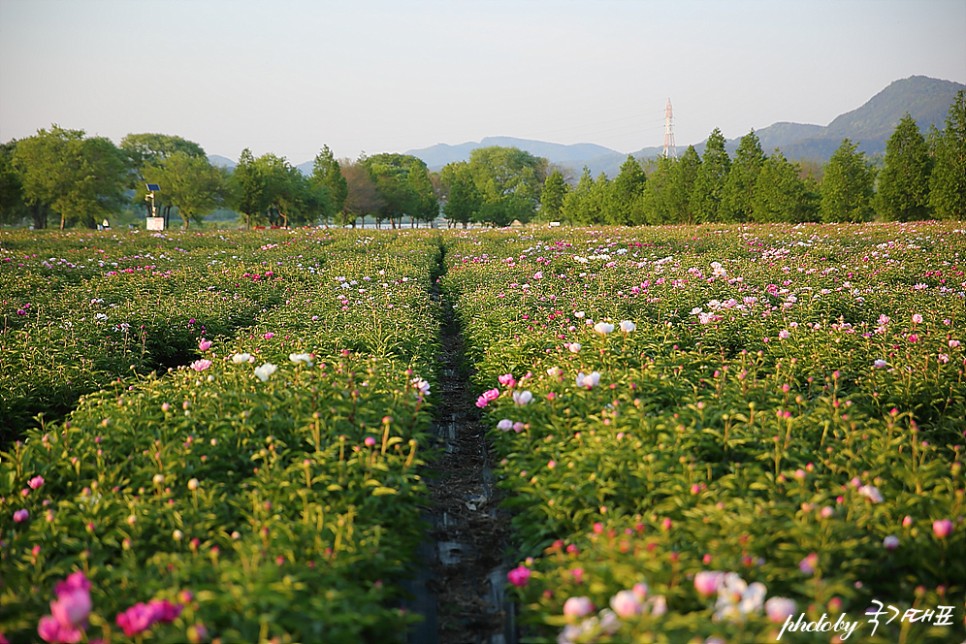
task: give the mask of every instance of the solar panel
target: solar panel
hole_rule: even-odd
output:
[[[160,187],[159,184],[151,183],[147,184],[147,186],[148,190],[153,192],[160,191]]]

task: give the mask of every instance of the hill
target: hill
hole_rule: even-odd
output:
[[[941,129],[957,91],[966,89],[964,84],[920,76],[913,76],[892,83],[857,109],[841,114],[826,126],[785,122],[778,122],[756,131],[764,151],[769,154],[778,147],[789,160],[807,159],[826,162],[846,137],[852,140],[860,150],[870,155],[884,154],[886,143],[902,116],[908,112],[916,121],[924,135],[932,125]],[[472,149],[493,145],[512,146],[546,158],[551,162],[568,169],[575,178],[586,165],[594,176],[602,172],[613,178],[628,155],[593,144],[563,145],[531,140],[502,137],[488,137],[479,142],[455,145],[439,144],[428,148],[412,150],[406,152],[424,160],[431,169],[438,169],[449,162],[467,160]],[[656,159],[663,150],[659,147],[646,147],[632,153],[637,159]],[[730,154],[734,154],[741,137],[727,140],[726,146]],[[704,141],[694,144],[699,154],[703,152]],[[688,146],[677,145],[679,154]]]

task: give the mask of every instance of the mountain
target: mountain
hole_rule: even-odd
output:
[[[580,168],[588,161],[596,159],[617,156],[625,160],[626,155],[604,146],[585,143],[569,145],[509,137],[487,137],[478,142],[468,142],[456,145],[439,144],[426,148],[407,151],[406,154],[415,156],[423,160],[431,170],[439,170],[448,163],[468,160],[472,151],[479,148],[496,146],[517,148],[539,157],[545,157],[552,163],[572,168]]]
[[[901,118],[908,113],[915,119],[924,136],[933,125],[940,129],[944,127],[946,117],[957,92],[966,89],[964,84],[920,76],[913,76],[892,83],[858,108],[840,115],[827,125],[778,122],[756,131],[763,150],[769,154],[777,148],[791,161],[807,159],[826,162],[841,144],[843,138],[848,138],[863,152],[870,155],[883,155],[888,140]],[[479,142],[469,142],[456,145],[441,144],[406,152],[422,159],[431,169],[436,170],[450,162],[467,160],[473,149],[495,145],[517,147],[567,169],[576,179],[586,166],[594,177],[602,171],[611,177],[615,177],[627,155],[605,147],[591,144],[564,145],[509,137],[488,137]],[[637,159],[655,159],[662,153],[662,147],[646,147],[632,153]],[[733,156],[741,137],[726,141],[726,148]],[[694,145],[699,154],[703,153],[705,142]],[[678,145],[679,154],[688,146]]]
[[[946,117],[958,91],[966,90],[966,85],[950,81],[934,79],[923,76],[913,76],[892,83],[860,107],[837,117],[826,126],[807,125],[792,123],[777,123],[756,131],[763,150],[768,154],[778,147],[789,161],[807,159],[823,162],[828,160],[846,137],[856,144],[858,150],[871,156],[884,155],[887,141],[906,112],[915,120],[924,136],[934,124],[939,130],[944,127]],[[740,138],[728,140],[726,147],[731,154],[737,149]],[[699,153],[703,151],[704,143],[694,146]]]
[[[229,158],[223,156],[210,154],[212,155],[208,155],[208,160],[210,164],[216,167],[226,168],[230,171],[236,167],[237,163]]]
[[[826,125],[778,122],[755,131],[764,152],[770,155],[777,147],[789,161],[808,160],[826,162],[841,144],[843,138],[849,138],[860,151],[872,156],[883,155],[888,140],[901,118],[908,113],[915,119],[924,137],[933,124],[941,130],[957,92],[966,89],[964,84],[921,76],[912,76],[892,83],[857,109],[842,114]],[[565,169],[575,181],[586,166],[594,177],[603,172],[614,178],[628,155],[600,145],[585,143],[568,145],[508,137],[487,137],[478,142],[467,142],[455,145],[441,143],[427,148],[410,150],[406,152],[423,160],[431,170],[439,170],[448,163],[468,160],[472,151],[480,147],[498,146],[515,147],[545,159]],[[638,159],[656,159],[662,152],[662,147],[647,147],[632,153]],[[237,163],[225,157],[209,154],[212,165],[233,169]],[[726,141],[726,149],[733,156],[741,137]],[[313,160],[295,166],[305,174],[312,173]],[[704,149],[705,141],[693,145],[700,155]],[[677,145],[679,156],[687,146]]]

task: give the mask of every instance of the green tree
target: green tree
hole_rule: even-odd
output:
[[[309,205],[317,200],[310,195],[311,188],[306,177],[283,157],[268,153],[256,158],[255,163],[262,186],[262,196],[265,215],[269,223],[274,226],[288,226],[312,223],[316,214],[309,211]]]
[[[337,216],[337,223],[344,226],[350,224],[355,227],[357,219],[363,218],[367,215],[380,212],[384,206],[383,200],[369,171],[361,162],[354,162],[346,160],[340,164],[343,175],[347,182],[347,196],[343,209]]]
[[[316,190],[315,195],[321,195],[320,189],[324,191],[325,197],[319,204],[319,213],[325,222],[343,210],[348,193],[348,184],[342,173],[341,166],[335,159],[327,144],[314,159],[311,180]]]
[[[204,150],[199,144],[178,136],[152,133],[141,133],[139,134],[128,134],[122,139],[119,148],[130,158],[132,166],[139,169],[149,164],[156,165],[176,153],[180,153],[192,157],[208,158]]]
[[[902,118],[887,143],[883,166],[879,174],[876,198],[877,211],[882,218],[891,221],[908,221],[928,218],[929,184],[932,166],[928,147],[914,119],[907,113]]]
[[[236,209],[241,213],[246,224],[249,228],[261,218],[268,205],[265,194],[265,189],[259,168],[256,166],[255,159],[250,149],[245,148],[242,152],[236,165],[231,175],[232,192]]]
[[[442,168],[441,179],[446,196],[444,214],[449,221],[455,224],[462,224],[464,228],[475,218],[482,205],[482,198],[474,183],[468,162],[453,162]]]
[[[378,222],[387,218],[393,228],[406,214],[415,220],[430,220],[438,214],[438,203],[428,169],[423,161],[415,156],[392,153],[384,153],[361,159],[360,163],[367,169],[371,176],[381,199],[381,206],[375,213]]]
[[[740,140],[735,156],[727,176],[722,194],[720,213],[722,221],[737,222],[742,222],[750,219],[755,197],[754,193],[757,183],[758,176],[765,161],[765,155],[762,150],[759,140],[753,129]]]
[[[673,166],[673,171],[670,176],[670,190],[668,195],[669,223],[684,224],[691,224],[697,221],[691,199],[702,163],[701,159],[693,146],[688,146],[680,158]]]
[[[557,221],[562,217],[563,204],[569,188],[560,169],[554,169],[547,177],[541,190],[539,215],[541,220],[548,221]]]
[[[592,177],[589,168],[585,167],[577,184],[565,197],[562,210],[563,218],[569,222],[582,225],[590,225],[604,223],[606,215],[606,209],[610,201],[610,183],[605,174],[601,173],[595,181]]]
[[[607,223],[622,225],[630,225],[643,223],[644,219],[642,202],[647,180],[643,167],[632,155],[629,155],[621,166],[619,173],[610,185],[610,201],[605,213]]]
[[[643,221],[639,223],[654,225],[669,223],[672,221],[672,199],[674,195],[673,177],[679,170],[680,162],[675,159],[667,157],[661,157],[648,178],[645,187],[641,205]]]
[[[754,198],[748,220],[761,223],[776,223],[780,222],[795,223],[806,221],[812,217],[809,195],[804,182],[800,176],[800,169],[786,160],[780,150],[776,149],[763,163],[753,189]]]
[[[730,168],[730,159],[725,148],[725,140],[719,129],[715,128],[709,136],[694,183],[693,190],[690,196],[690,207],[698,222],[715,222],[721,220],[721,203],[725,186]]]
[[[147,182],[160,184],[166,202],[178,209],[186,230],[192,221],[200,223],[205,215],[224,203],[228,178],[226,172],[211,165],[205,156],[192,155],[182,151],[177,151],[167,156],[148,163],[143,170],[143,176]]]
[[[16,145],[15,140],[0,145],[0,224],[15,224],[29,216],[30,212],[24,200],[22,183],[19,174],[14,166],[13,156]],[[34,226],[40,228],[44,226]]]
[[[966,91],[959,90],[949,110],[944,128],[934,147],[935,163],[931,176],[930,205],[934,213],[940,218],[966,220]]]
[[[504,226],[514,220],[526,222],[532,219],[536,211],[549,165],[546,159],[512,147],[491,146],[473,150],[469,160],[470,170],[483,201],[479,215],[485,222]]]
[[[61,215],[60,228],[76,223],[92,227],[104,217],[118,211],[123,200],[123,191],[128,180],[129,167],[125,157],[111,141],[103,137],[85,138],[84,131],[63,129],[54,124],[50,131],[42,129],[35,135],[18,141],[13,156],[13,163],[21,178],[25,202],[38,207],[47,207]]]
[[[830,159],[826,167],[821,187],[821,219],[826,222],[859,222],[871,220],[873,212],[874,180],[875,176],[873,168],[866,158],[864,153],[857,152],[856,145],[846,138]]]

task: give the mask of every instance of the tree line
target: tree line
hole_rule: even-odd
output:
[[[932,218],[966,219],[966,93],[960,91],[950,108],[943,131],[934,127],[924,136],[908,113],[902,118],[888,141],[881,167],[874,164],[847,138],[820,171],[787,160],[778,149],[766,156],[754,131],[741,138],[733,159],[727,154],[724,137],[716,127],[700,156],[692,145],[678,159],[663,158],[643,164],[629,155],[614,180],[602,174],[594,179],[586,167],[576,181],[563,169],[520,149],[495,146],[473,150],[468,161],[454,162],[433,173],[417,156],[389,153],[339,160],[323,145],[307,175],[277,154],[256,157],[246,148],[232,171],[211,165],[202,146],[174,135],[129,133],[117,147],[108,139],[54,126],[29,137],[0,144],[0,223],[46,228],[53,219],[61,226],[93,226],[127,208],[150,210],[146,183],[160,184],[162,190],[154,196],[157,214],[169,219],[174,209],[186,228],[220,207],[238,212],[247,226],[353,225],[366,216],[396,228],[407,217],[412,224],[444,218],[452,225],[508,225],[514,222],[557,221],[575,224],[651,225],[720,222],[773,222],[905,220]]]

